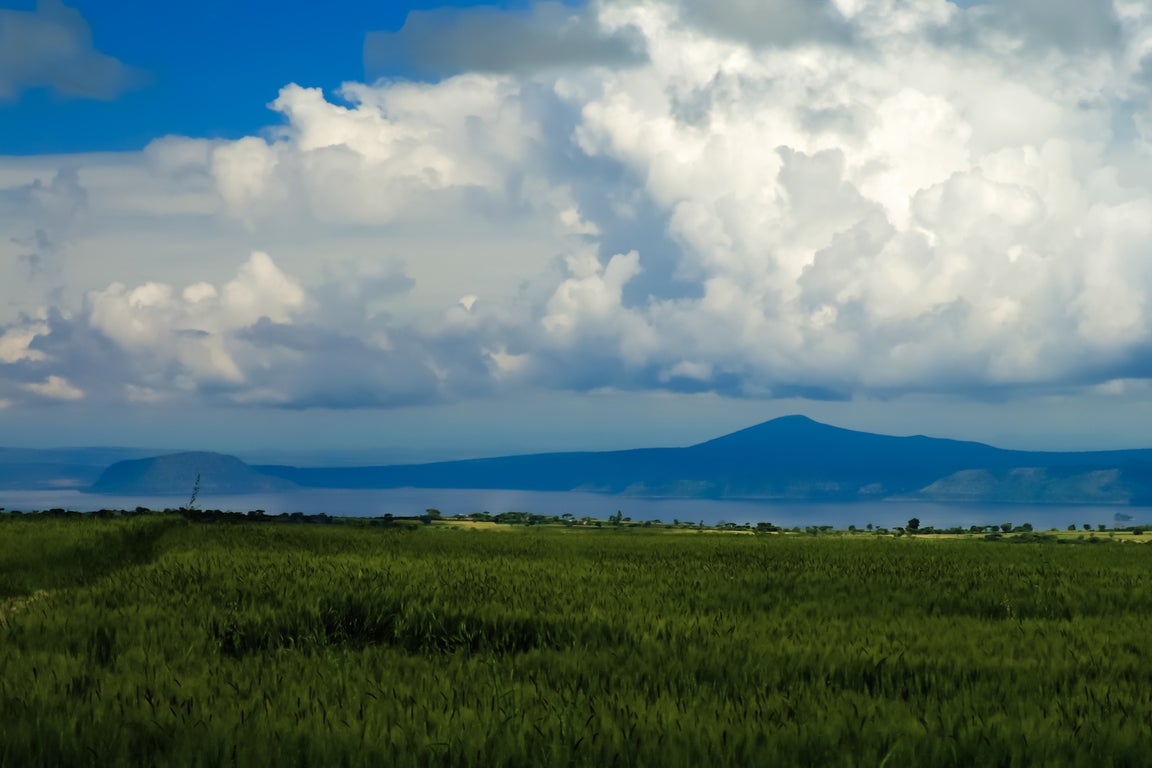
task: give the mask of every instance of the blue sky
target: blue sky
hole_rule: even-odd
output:
[[[1022,447],[1089,448],[1143,445],[1152,407],[1152,10],[1141,0],[769,0],[465,3],[224,3],[0,2],[0,445],[122,444],[257,451],[291,445],[374,450],[389,460],[691,442],[789,412],[874,431],[947,435]]]
[[[139,150],[156,137],[172,134],[216,138],[238,138],[258,132],[270,122],[266,105],[288,81],[335,90],[345,81],[365,79],[363,43],[367,31],[394,31],[402,27],[410,11],[477,5],[473,3],[424,2],[404,3],[335,0],[319,10],[314,2],[229,2],[214,0],[192,3],[148,4],[79,0],[66,4],[80,13],[91,30],[95,48],[136,70],[116,99],[70,98],[49,87],[33,88],[4,107],[3,151],[13,154]],[[34,12],[36,1],[0,3],[0,9]],[[523,13],[525,2],[506,2],[492,6]],[[400,66],[396,76],[421,76]]]

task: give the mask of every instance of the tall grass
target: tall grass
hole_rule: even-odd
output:
[[[171,517],[134,520],[0,522],[0,561],[8,595],[42,594],[0,619],[0,765],[486,765],[958,765],[1146,765],[1151,746],[1152,693],[1145,650],[1152,631],[1152,549],[1136,545],[1007,547],[976,541],[675,535],[641,532],[522,529],[496,534],[434,526],[412,531],[267,525],[192,525]],[[50,556],[46,566],[23,554],[17,536]],[[90,566],[73,567],[77,551]]]

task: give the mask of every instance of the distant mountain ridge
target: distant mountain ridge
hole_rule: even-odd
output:
[[[293,487],[370,489],[403,487],[583,491],[655,497],[848,501],[886,499],[977,502],[1135,504],[1152,502],[1152,450],[1059,453],[1006,450],[980,443],[917,436],[901,437],[860,432],[822,424],[800,415],[776,419],[688,447],[535,454],[421,464],[356,467],[249,466],[230,456],[201,470],[203,492],[256,492]],[[113,464],[93,486],[93,491],[109,493],[187,493],[191,487],[186,466],[195,453]]]

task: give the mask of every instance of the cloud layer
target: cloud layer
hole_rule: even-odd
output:
[[[543,3],[526,15],[474,12],[415,16],[391,38],[369,37],[369,69],[380,46],[429,70],[463,70],[429,83],[349,84],[336,96],[289,84],[272,104],[284,124],[236,142],[167,137],[145,152],[149,186],[160,199],[213,201],[195,214],[228,235],[232,277],[174,282],[157,255],[154,275],[87,287],[82,305],[26,311],[0,333],[0,399],[10,403],[87,398],[144,401],[202,400],[286,407],[373,407],[456,399],[517,388],[671,390],[748,397],[846,398],[943,392],[981,398],[1126,387],[1149,376],[1152,306],[1152,10],[1140,0],[968,3],[939,0],[855,0],[692,3],[602,1],[577,10]],[[78,197],[84,171],[38,187]],[[558,43],[515,47],[543,28],[564,30]],[[334,259],[352,236],[373,245],[339,266]],[[191,219],[158,212],[153,199],[147,221],[188,227]],[[532,247],[492,246],[501,230]],[[286,232],[311,244],[284,257]],[[461,40],[451,52],[434,41]]]

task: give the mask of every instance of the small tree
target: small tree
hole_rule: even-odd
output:
[[[1000,528],[1002,532],[1007,533],[1011,531],[1013,527],[1012,523],[1008,522],[1000,523]]]
[[[193,484],[190,498],[188,503],[186,509],[190,511],[197,511],[196,503],[200,492],[201,477],[200,473],[197,473]]]
[[[919,530],[920,524],[920,520],[914,516],[913,518],[909,519],[906,527],[909,532],[915,532]]]

